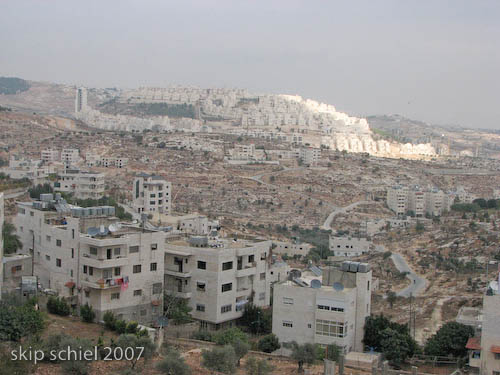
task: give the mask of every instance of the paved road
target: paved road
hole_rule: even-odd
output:
[[[421,277],[414,272],[410,267],[406,261],[403,256],[398,253],[392,253],[391,258],[399,272],[409,272],[407,278],[412,282],[409,286],[402,290],[396,293],[398,297],[399,296],[404,297],[409,297],[410,295],[417,296],[426,288],[427,284],[427,280]]]
[[[359,204],[368,203],[372,203],[368,201],[359,201],[344,207],[338,207],[332,212],[330,214],[325,221],[322,227],[321,228],[325,230],[330,230],[331,228],[331,224],[335,216],[341,213],[344,213],[349,210],[359,205]]]
[[[20,196],[21,196],[27,192],[27,190],[23,190],[23,191],[7,194],[4,194],[4,199],[9,199],[16,198]]]

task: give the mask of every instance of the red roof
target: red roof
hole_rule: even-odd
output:
[[[473,350],[481,350],[480,341],[480,337],[471,337],[473,338],[469,338],[466,345],[466,349]]]
[[[498,346],[492,345],[491,348],[491,352],[496,354],[500,354],[500,346]]]

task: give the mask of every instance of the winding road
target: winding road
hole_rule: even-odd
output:
[[[426,288],[427,284],[427,280],[414,272],[401,254],[397,253],[392,253],[391,258],[393,261],[396,268],[401,272],[408,272],[407,277],[411,282],[409,286],[400,291],[395,294],[398,296],[403,297],[418,296]]]
[[[335,216],[342,213],[345,213],[351,209],[359,205],[359,204],[368,203],[372,203],[368,201],[359,201],[348,205],[349,206],[335,208],[335,210],[330,213],[330,214],[325,221],[321,228],[322,229],[326,230],[330,230],[331,228],[331,224]]]

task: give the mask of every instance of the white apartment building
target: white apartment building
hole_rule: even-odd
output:
[[[3,230],[4,218],[4,196],[3,192],[0,192],[0,264],[3,264],[4,244],[3,233],[2,228]],[[3,267],[0,267],[0,300],[2,295],[3,277]]]
[[[80,161],[79,150],[77,149],[71,149],[65,148],[67,149],[62,149],[61,154],[61,162],[63,162],[66,166],[70,166],[75,164],[79,162]]]
[[[10,178],[15,179],[20,179],[27,178],[31,180],[36,184],[41,183],[54,171],[54,168],[49,166],[43,165],[41,160],[32,160],[26,159],[18,155],[11,155],[9,162],[9,167],[2,169],[2,172],[9,176]]]
[[[308,271],[295,278],[274,285],[273,306],[273,332],[278,338],[280,342],[316,343],[322,345],[336,344],[343,348],[345,353],[352,351],[362,352],[364,348],[362,343],[365,320],[370,314],[372,271],[367,263],[344,262],[341,268],[324,269],[322,276]]]
[[[163,177],[141,173],[135,178],[133,188],[133,201],[132,206],[136,212],[150,214],[157,213],[169,215],[171,211],[171,183],[164,180]]]
[[[273,254],[279,254],[283,255],[285,254],[291,257],[296,256],[306,256],[312,248],[312,245],[305,243],[289,242],[277,241],[273,241]]]
[[[220,228],[220,224],[218,220],[211,220],[206,216],[195,213],[179,216],[165,215],[161,217],[161,224],[165,226],[170,226],[172,231],[186,234],[201,235],[210,235],[214,232],[217,232]],[[153,221],[155,218],[153,214]]]
[[[304,147],[299,149],[299,159],[301,159],[305,165],[316,165],[319,160],[320,160],[321,156],[321,149],[319,148],[308,147]]]
[[[76,169],[66,168],[59,176],[58,181],[54,185],[54,190],[57,191],[73,194],[75,198],[82,199],[98,199],[103,196],[105,189],[105,175],[102,173],[98,173]]]
[[[465,348],[469,349],[469,366],[478,370],[480,375],[500,375],[500,325],[497,323],[500,322],[500,267],[497,280],[491,281],[483,298],[483,309],[481,337],[470,338]]]
[[[102,156],[99,161],[99,165],[106,168],[111,167],[121,168],[125,167],[128,163],[128,158],[116,157]]]
[[[372,242],[367,240],[368,239],[360,237],[340,236],[330,236],[329,241],[329,250],[334,253],[334,256],[350,257],[359,256],[369,252],[371,247]]]
[[[270,302],[271,284],[285,278],[289,267],[284,263],[272,264],[271,249],[271,241],[252,242],[243,240],[219,239],[211,240],[205,236],[192,236],[187,240],[179,240],[166,243],[165,260],[165,290],[175,296],[188,299],[192,309],[191,316],[200,321],[203,329],[217,329],[233,325],[234,320],[242,316],[246,304],[250,302],[258,306],[268,306]]]
[[[114,216],[114,207],[72,208],[62,200],[46,199],[44,194],[44,201],[18,203],[18,213],[15,222],[20,239],[23,245],[22,254],[34,253],[34,272],[44,288],[54,289],[61,296],[68,298],[70,304],[74,307],[87,303],[92,306],[97,316],[97,320],[101,320],[105,311],[111,311],[123,319],[137,321],[143,324],[153,324],[163,313],[163,292],[165,233],[160,231],[152,231],[129,225],[119,225]]]
[[[418,186],[410,188],[398,185],[387,189],[387,199],[386,197],[387,206],[399,216],[404,216],[411,210],[418,218],[426,215],[439,216],[445,211],[449,210],[453,201],[454,194],[449,194],[437,189],[422,189]]]
[[[85,111],[88,109],[87,98],[87,89],[82,87],[76,89],[75,102],[75,113],[79,113],[80,112]]]
[[[46,163],[51,163],[55,162],[59,160],[59,152],[58,150],[50,149],[46,149],[41,151],[41,160]]]

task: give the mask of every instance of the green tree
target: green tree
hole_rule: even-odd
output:
[[[116,347],[122,348],[124,352],[129,347],[135,348],[140,347],[144,348],[144,349],[139,359],[139,352],[135,352],[133,358],[129,361],[132,369],[135,369],[137,362],[140,358],[144,358],[145,363],[154,355],[155,349],[155,345],[148,336],[139,336],[135,334],[123,334],[118,337],[116,343]]]
[[[250,346],[247,341],[244,341],[238,338],[236,338],[231,344],[235,352],[235,353],[237,360],[237,366],[240,366],[240,362],[243,357],[247,354],[250,348]]]
[[[380,346],[385,357],[388,360],[392,363],[398,365],[404,362],[412,352],[408,341],[406,335],[399,332],[390,328],[385,328],[381,333],[381,339]]]
[[[423,223],[419,221],[417,221],[416,227],[416,231],[419,233],[424,231],[425,227]]]
[[[338,362],[339,358],[343,351],[341,347],[339,345],[335,344],[331,344],[327,346],[326,351],[326,358],[332,361]]]
[[[270,334],[265,336],[258,341],[258,348],[259,350],[267,353],[271,353],[280,348],[281,346],[278,337],[274,334]]]
[[[386,328],[390,328],[404,335],[408,342],[409,346],[411,350],[411,356],[417,349],[417,343],[413,340],[409,334],[408,326],[391,321],[383,315],[376,316],[371,316],[367,318],[365,325],[365,329],[363,341],[364,345],[376,351],[383,351],[380,344],[383,338],[382,333]]]
[[[12,223],[4,222],[2,229],[2,233],[4,241],[4,254],[11,254],[16,253],[17,250],[22,248],[22,244],[20,240],[18,235],[15,234],[16,230],[15,226]]]
[[[436,334],[429,339],[425,345],[424,350],[425,354],[436,356],[447,356],[451,355],[455,357],[464,357],[467,353],[465,346],[469,338],[474,336],[474,330],[472,327],[455,322],[448,322],[441,327],[436,333]]]
[[[270,309],[265,310],[251,303],[247,303],[245,307],[243,314],[239,321],[239,323],[248,329],[251,333],[256,334],[266,334],[271,333],[272,327],[272,313]]]
[[[248,338],[246,334],[237,327],[234,327],[216,332],[213,336],[214,342],[219,345],[224,345],[231,344],[237,340],[242,340],[240,341],[248,342]]]
[[[173,296],[168,292],[164,292],[164,311],[165,315],[171,320],[174,325],[178,325],[188,323],[192,321],[190,314],[192,308],[188,304],[187,299],[183,299]]]
[[[34,306],[34,302],[30,301],[23,303],[18,296],[11,294],[3,295],[3,298],[0,302],[0,340],[5,341],[18,341],[23,337],[30,335],[34,335],[42,330],[44,326],[44,322],[42,314],[39,310],[35,310]]]
[[[268,361],[264,359],[259,360],[254,357],[250,357],[246,362],[246,365],[245,365],[247,372],[248,375],[267,375],[271,373],[274,369],[274,367],[268,363]]]
[[[316,358],[316,345],[309,343],[304,344],[299,346],[294,340],[291,344],[292,350],[291,357],[297,362],[298,366],[298,371],[303,373],[303,368],[304,364],[313,364]]]
[[[177,351],[170,349],[166,355],[164,359],[163,359],[157,364],[156,368],[162,373],[170,375],[191,375],[191,370],[184,360]]]
[[[86,304],[81,306],[80,309],[80,315],[82,319],[82,321],[89,323],[92,323],[94,320],[96,316],[96,314],[93,310],[92,306],[90,306],[87,302]]]
[[[215,371],[221,372],[227,374],[234,374],[236,371],[236,355],[234,350],[231,345],[227,345],[223,346],[217,346],[210,350],[202,350],[202,365],[208,369],[217,372]]]

